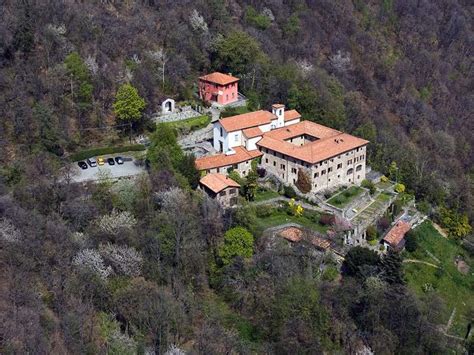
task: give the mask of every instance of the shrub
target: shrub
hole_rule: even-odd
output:
[[[335,220],[335,216],[330,214],[324,214],[320,216],[319,223],[323,225],[330,225],[334,224]]]
[[[395,185],[394,189],[397,193],[401,193],[405,192],[405,185],[400,183],[399,183]]]
[[[256,170],[259,177],[262,178],[266,176],[266,169],[261,167],[258,167],[260,168],[256,168],[258,169]]]
[[[380,179],[381,182],[388,182],[389,181],[388,176],[387,178],[384,174]]]
[[[72,154],[68,157],[72,161],[78,161],[87,159],[93,157],[103,155],[112,154],[131,151],[142,151],[146,149],[144,145],[140,144],[136,144],[134,145],[130,145],[115,147],[109,147],[95,148],[82,151]]]
[[[260,207],[256,209],[256,216],[259,218],[264,218],[269,217],[273,214],[274,210],[274,208],[270,205],[265,205],[261,206],[258,206]]]
[[[366,231],[367,239],[367,241],[372,241],[377,239],[378,233],[376,227],[372,225],[369,225]]]
[[[371,195],[372,195],[376,192],[376,188],[374,184],[369,180],[365,179],[361,182],[361,186],[368,189]]]
[[[290,198],[296,198],[297,196],[297,195],[293,187],[289,185],[285,185],[284,188],[284,196]]]
[[[327,281],[333,281],[337,278],[338,274],[338,270],[333,266],[327,266],[322,275],[322,280]]]

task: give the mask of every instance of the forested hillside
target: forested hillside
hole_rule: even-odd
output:
[[[287,353],[354,352],[368,346],[377,353],[445,353],[446,340],[436,332],[442,305],[437,297],[416,298],[398,275],[401,263],[396,256],[384,262],[373,255],[356,255],[363,269],[344,276],[344,282],[329,282],[317,273],[318,262],[308,250],[268,245],[256,235],[251,236],[254,249],[249,253],[226,253],[233,233],[242,233],[240,226],[252,229],[254,212],[247,207],[222,216],[217,206],[193,193],[193,177],[186,174],[186,159],[171,132],[155,132],[148,156],[151,165],[150,176],[134,185],[122,181],[118,187],[105,180],[97,185],[83,186],[65,183],[62,177],[69,155],[85,147],[105,146],[128,138],[124,129],[116,119],[113,106],[117,90],[123,83],[131,83],[145,101],[145,117],[134,123],[134,134],[153,131],[149,118],[165,98],[194,101],[197,77],[214,69],[241,77],[240,89],[248,98],[250,108],[266,108],[278,101],[298,110],[305,118],[370,139],[368,162],[372,167],[403,182],[425,208],[444,211],[455,220],[465,214],[474,221],[474,93],[473,89],[474,9],[470,0],[410,1],[315,0],[265,1],[212,0],[184,1],[3,1],[0,11],[0,353],[104,353],[165,352],[171,345],[201,353]],[[396,172],[388,171],[392,162],[396,162]]]

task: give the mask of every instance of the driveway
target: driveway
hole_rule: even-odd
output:
[[[119,178],[135,176],[145,172],[146,171],[144,166],[137,166],[134,161],[131,157],[124,157],[124,164],[120,165],[116,164],[111,166],[106,163],[104,166],[90,167],[89,165],[87,169],[83,170],[77,165],[77,162],[72,163],[71,176],[71,181],[75,182],[79,182],[94,181],[98,180],[102,177]]]

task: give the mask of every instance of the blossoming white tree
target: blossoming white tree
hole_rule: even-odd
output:
[[[73,259],[73,265],[77,267],[79,270],[84,271],[92,272],[103,280],[105,281],[109,276],[112,272],[112,268],[110,266],[106,266],[102,257],[98,251],[94,249],[84,249],[77,254]]]
[[[116,245],[110,243],[105,245],[101,245],[99,249],[100,255],[105,259],[106,263],[110,265],[116,273],[128,276],[139,276],[141,273],[141,269],[143,261],[142,255],[132,247]]]

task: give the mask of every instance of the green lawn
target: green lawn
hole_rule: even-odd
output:
[[[186,133],[200,129],[205,127],[211,122],[211,118],[210,117],[206,115],[201,115],[203,116],[199,116],[183,120],[164,123],[178,130],[179,133]]]
[[[275,209],[274,213],[267,217],[263,217],[257,218],[256,228],[257,226],[258,231],[263,232],[265,229],[288,223],[296,223],[306,227],[317,231],[322,233],[326,233],[328,229],[328,226],[325,226],[318,223],[305,216],[296,217],[287,214],[286,212],[277,210]],[[265,206],[260,206],[256,208],[265,208]]]
[[[376,187],[382,190],[383,190],[387,189],[393,185],[394,184],[389,181],[385,182],[380,181],[379,183],[375,184]]]
[[[278,192],[271,190],[261,190],[259,189],[255,195],[254,201],[257,202],[263,201],[275,198],[280,196]]]
[[[448,333],[459,336],[465,336],[466,328],[468,322],[467,315],[470,311],[474,310],[474,278],[472,268],[467,275],[460,273],[454,263],[456,256],[461,255],[468,265],[473,267],[473,261],[461,247],[456,242],[442,237],[428,220],[415,229],[419,245],[416,251],[412,253],[406,252],[405,258],[421,260],[440,266],[441,270],[428,265],[411,263],[405,263],[405,271],[409,287],[413,289],[418,295],[424,295],[423,286],[426,284],[431,284],[436,292],[442,297],[445,302],[447,307],[444,317],[445,324],[447,323],[454,308],[456,308],[456,316]],[[436,259],[440,260],[439,264]]]
[[[365,190],[358,186],[352,186],[335,195],[326,202],[338,208],[343,208],[351,202],[363,192],[365,191]]]
[[[387,201],[389,201],[392,196],[390,194],[382,192],[376,197],[374,202],[373,202],[360,213],[355,219],[356,222],[360,222],[364,220],[370,219],[374,213],[377,213],[383,206]]]
[[[221,118],[223,118],[233,116],[250,112],[246,106],[241,106],[243,107],[229,107],[225,109],[225,110],[221,112]]]

